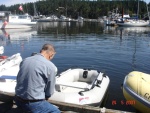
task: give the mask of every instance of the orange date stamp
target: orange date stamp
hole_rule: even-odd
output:
[[[119,102],[116,100],[112,100],[112,105],[118,105],[116,104],[125,105],[135,105],[136,103],[136,101],[134,100],[125,100],[127,101],[123,100],[119,101]]]

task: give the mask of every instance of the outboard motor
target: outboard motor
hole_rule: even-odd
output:
[[[85,70],[83,73],[83,78],[87,78],[88,74],[88,71]]]

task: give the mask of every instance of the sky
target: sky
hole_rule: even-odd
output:
[[[2,4],[6,6],[10,6],[11,5],[24,3],[31,2],[35,2],[40,0],[0,0],[0,5],[2,5]],[[142,0],[148,3],[150,2],[150,0]]]
[[[0,0],[0,5],[2,5],[2,4],[6,6],[10,6],[11,5],[25,3],[32,2],[36,2],[38,0]]]

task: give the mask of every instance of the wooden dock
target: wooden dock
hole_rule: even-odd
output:
[[[86,105],[80,105],[67,103],[54,101],[49,100],[49,102],[57,106],[58,106],[61,111],[66,111],[64,112],[69,111],[79,113],[133,113],[131,112],[123,111],[110,109],[104,108],[95,107]]]
[[[104,108],[95,107],[86,105],[79,105],[67,103],[55,101],[49,100],[47,100],[51,103],[55,105],[60,109],[62,113],[133,113],[131,112],[123,111],[110,109]],[[21,113],[22,111],[16,107],[15,103],[12,102],[14,101],[9,101],[11,102],[0,102],[0,113]]]

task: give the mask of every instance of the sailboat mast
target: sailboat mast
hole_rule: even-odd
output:
[[[27,13],[28,13],[27,3],[26,5]]]
[[[123,2],[122,0],[122,19],[124,14]]]
[[[149,13],[148,4],[146,3],[147,10],[148,16],[149,21],[150,21],[150,17]]]
[[[137,15],[137,20],[139,16],[139,0],[138,0],[138,4]]]
[[[33,3],[34,11],[34,16],[38,16],[37,15],[35,3]]]

